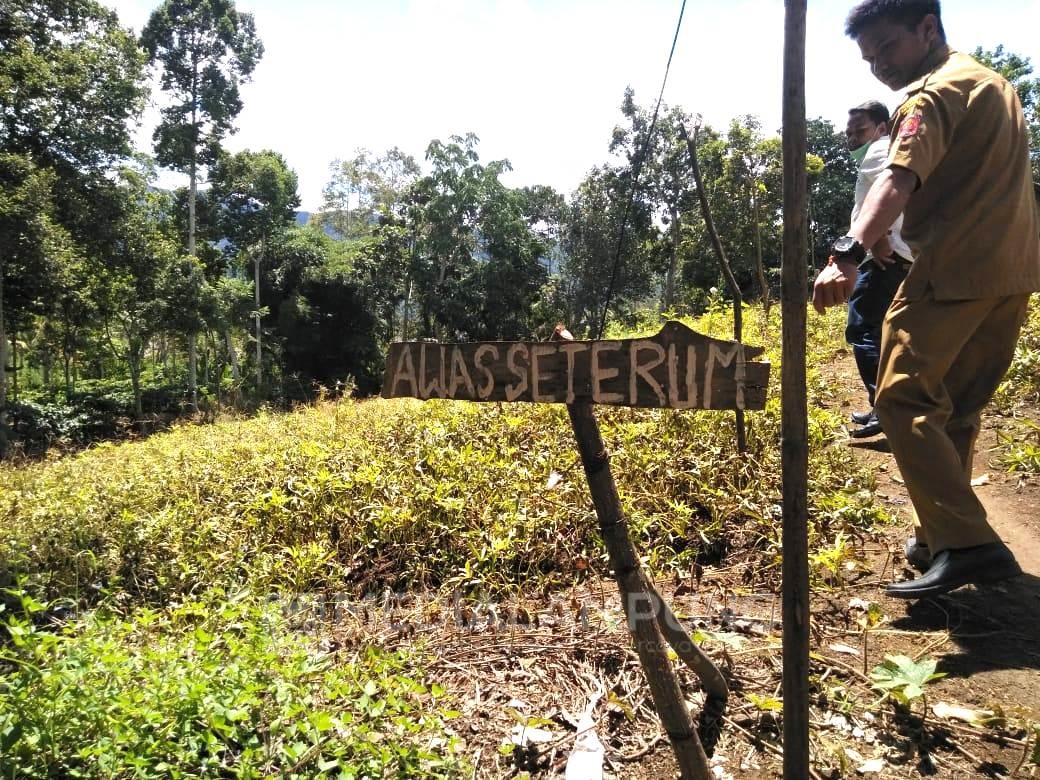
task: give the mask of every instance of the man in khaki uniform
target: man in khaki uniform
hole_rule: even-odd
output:
[[[904,213],[902,235],[915,253],[915,262],[885,317],[876,408],[910,494],[918,523],[915,538],[908,542],[907,558],[925,574],[913,581],[889,584],[888,594],[909,599],[944,593],[968,583],[992,582],[1014,576],[1022,570],[987,521],[986,512],[970,486],[973,452],[982,413],[1011,362],[1031,291],[1040,290],[1040,230],[1029,169],[1027,132],[1022,109],[1014,89],[1000,75],[946,45],[938,0],[866,0],[852,10],[845,25],[876,77],[892,89],[905,89],[908,96],[894,117],[888,167],[875,182],[848,236],[835,242],[835,259],[817,278],[813,300],[819,309],[846,301],[866,248],[875,248],[900,211]]]

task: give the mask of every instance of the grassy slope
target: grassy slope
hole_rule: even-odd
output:
[[[182,428],[136,443],[98,447],[70,459],[4,471],[0,496],[0,572],[26,577],[24,583],[36,597],[95,601],[108,593],[154,604],[213,585],[258,592],[356,587],[414,587],[477,579],[489,588],[530,584],[541,576],[571,576],[575,556],[604,563],[565,412],[560,406],[488,405],[377,399],[360,403],[323,403],[289,413]],[[778,404],[775,395],[765,412],[751,414],[750,454],[741,458],[735,451],[731,413],[605,410],[599,412],[624,503],[640,542],[656,568],[688,568],[695,557],[713,563],[730,548],[755,547],[765,570],[775,563],[779,493]],[[847,475],[844,453],[825,446],[840,422],[814,404],[810,406],[816,529],[821,538],[833,536],[833,513],[855,505],[858,525],[875,520],[869,505],[844,488],[870,488],[869,475]],[[828,321],[817,342],[817,358],[833,353],[838,323]],[[726,317],[717,313],[696,325],[707,332],[725,327]],[[553,470],[565,476],[557,487],[546,487]]]
[[[358,774],[450,775],[457,770],[445,721],[422,677],[422,659],[372,651],[331,659],[262,603],[271,592],[463,585],[492,591],[574,581],[585,560],[602,572],[606,565],[564,412],[560,407],[375,401],[320,404],[293,412],[177,429],[137,443],[101,446],[56,462],[0,469],[0,586],[14,586],[6,599],[8,641],[0,653],[0,774],[130,777],[168,763],[185,777],[222,771],[248,777],[274,771],[311,777],[318,767]],[[747,342],[768,345],[774,365],[772,398],[766,412],[751,414],[750,454],[735,454],[731,414],[601,410],[600,415],[622,497],[640,546],[657,572],[743,555],[757,588],[777,585],[779,560],[778,327],[749,310]],[[811,503],[813,560],[818,577],[840,572],[846,536],[884,518],[871,502],[872,474],[852,471],[845,449],[828,446],[843,421],[819,406],[831,394],[814,369],[840,350],[841,314],[810,318]],[[59,600],[99,607],[60,631],[41,630],[38,618]],[[1018,386],[1036,389],[1029,368],[1037,340],[1032,332],[1012,373]],[[728,314],[718,310],[692,325],[710,335],[727,336]],[[554,470],[564,478],[548,488]]]

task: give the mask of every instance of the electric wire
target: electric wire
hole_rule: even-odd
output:
[[[661,87],[651,122],[646,135],[640,155],[636,159],[628,200],[623,214],[609,282],[596,339],[602,339],[620,264],[620,258],[629,219],[643,166],[647,157],[655,129],[682,23],[687,0],[683,0]]]

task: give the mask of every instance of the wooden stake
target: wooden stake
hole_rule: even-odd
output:
[[[734,321],[734,341],[742,342],[742,313],[743,301],[742,294],[715,226],[707,195],[704,188],[698,160],[697,147],[699,124],[695,125],[693,140],[689,138],[684,123],[679,123],[679,132],[686,144],[690,158],[703,219],[719,264],[733,299]],[[746,435],[744,409],[737,409],[735,412],[737,448],[740,453],[746,453]]]
[[[807,505],[808,435],[806,380],[807,232],[807,206],[805,85],[806,0],[786,0],[783,90],[783,132],[784,222],[782,286],[783,345],[782,358],[783,580],[783,634],[784,780],[804,780],[810,776],[809,735],[809,603]]]
[[[680,658],[700,679],[706,694],[705,711],[715,718],[720,717],[724,713],[729,694],[728,684],[719,669],[691,638],[649,579],[645,578],[646,589],[654,604],[659,626],[664,638]]]
[[[604,541],[619,589],[630,631],[649,685],[653,702],[672,745],[683,780],[710,780],[711,776],[706,755],[694,726],[674,672],[669,661],[658,622],[658,614],[630,537],[615,483],[609,468],[609,459],[590,403],[568,404],[568,410]]]

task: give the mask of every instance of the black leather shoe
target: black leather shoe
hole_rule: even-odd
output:
[[[858,412],[851,412],[850,418],[852,422],[858,425],[864,425],[871,421],[874,416],[873,410],[868,411]]]
[[[916,599],[943,594],[969,583],[979,584],[996,582],[1016,576],[1021,573],[1021,569],[1010,550],[1002,543],[996,542],[979,546],[953,550],[944,550],[935,555],[927,572],[916,580],[889,584],[886,588],[887,595],[903,599]]]
[[[917,540],[913,535],[906,542],[904,549],[906,559],[910,566],[923,573],[929,569],[932,563],[932,557],[929,549],[927,545]]]
[[[871,418],[860,428],[850,431],[851,438],[866,438],[878,435],[883,432],[882,426],[877,416],[871,415]]]

